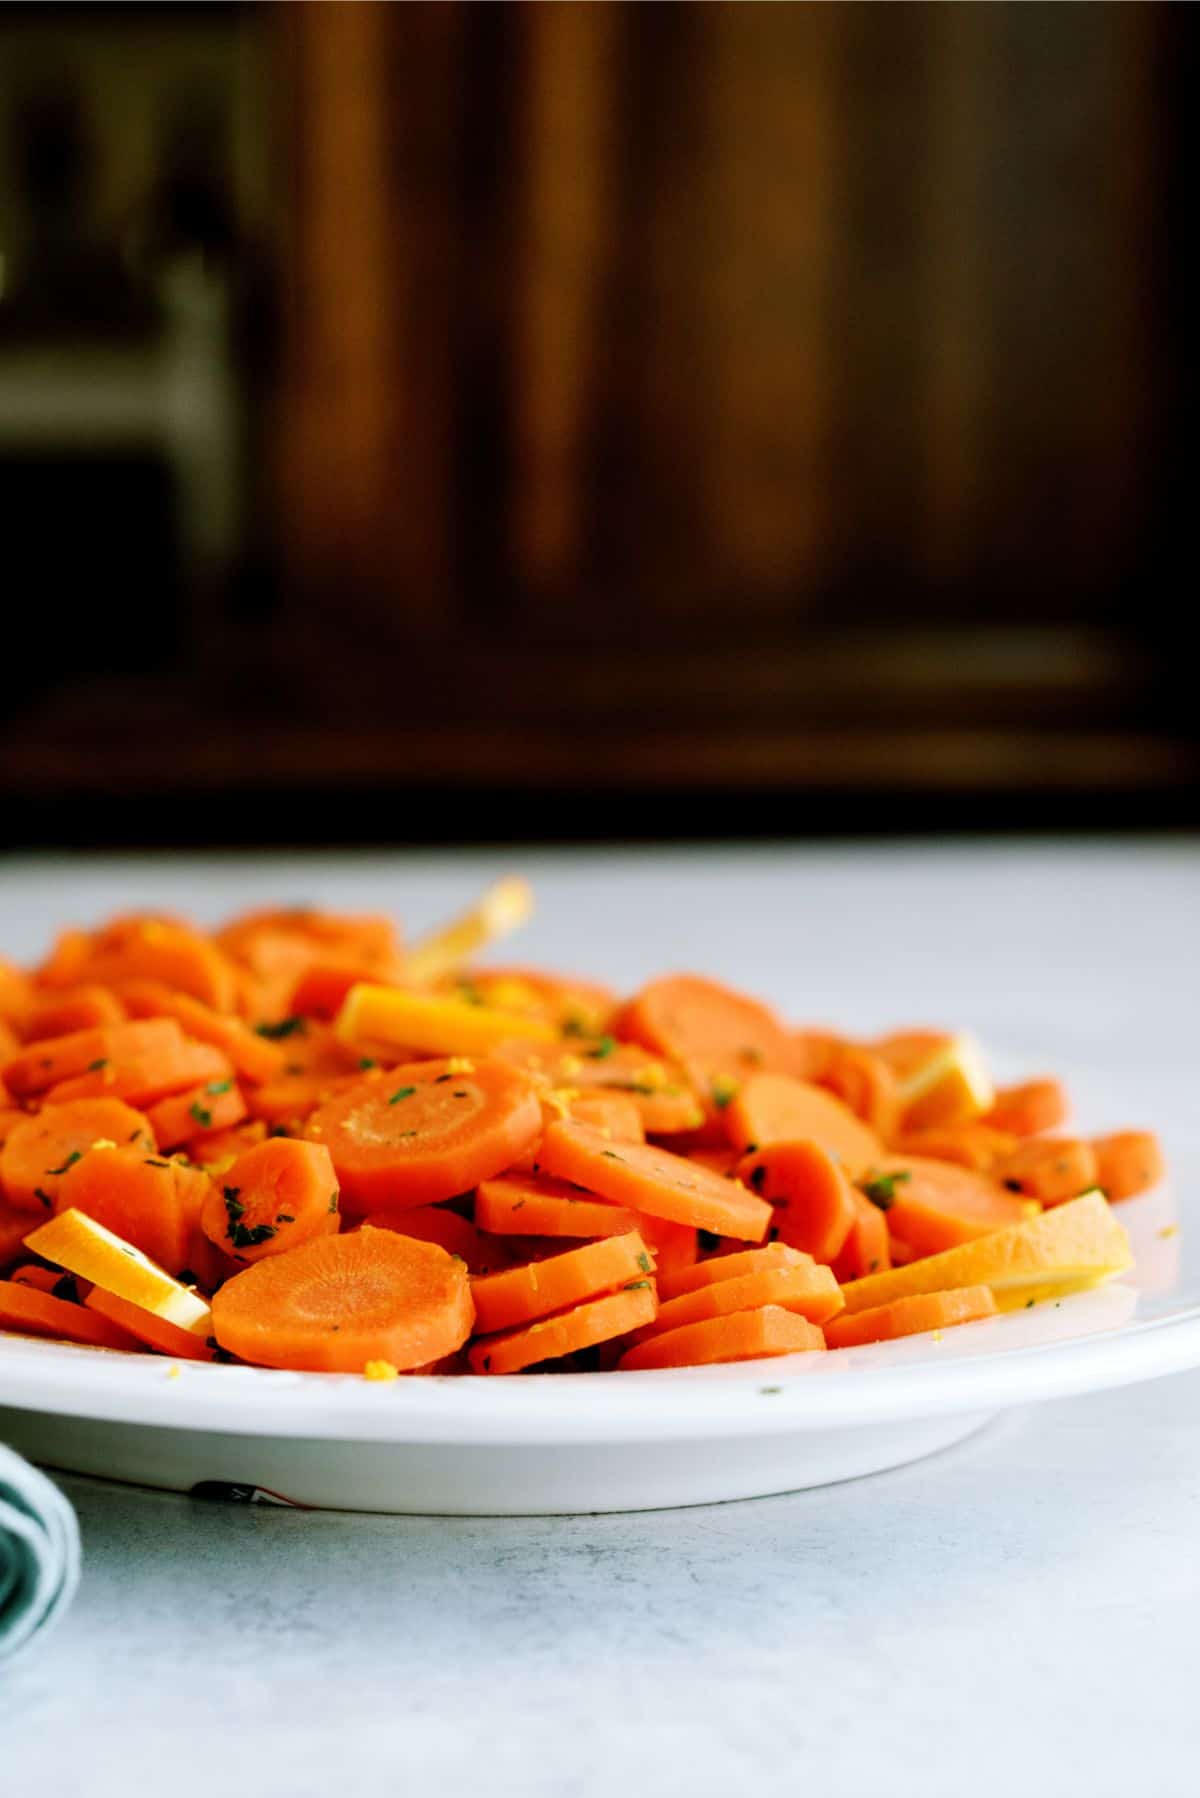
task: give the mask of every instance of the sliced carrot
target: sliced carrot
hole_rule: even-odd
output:
[[[403,970],[398,937],[392,919],[373,915],[354,916],[299,908],[251,912],[233,921],[217,933],[217,944],[234,964],[240,1009],[256,1021],[284,1019],[297,984],[310,966],[331,961],[357,963],[361,979],[387,980],[401,977]]]
[[[214,1359],[214,1351],[205,1338],[154,1314],[98,1286],[92,1286],[84,1301],[89,1310],[97,1313],[142,1343],[173,1358],[205,1362]]]
[[[384,1208],[370,1213],[363,1221],[369,1227],[393,1230],[400,1234],[436,1243],[466,1263],[471,1275],[491,1273],[511,1265],[511,1257],[506,1247],[497,1237],[486,1235],[469,1220],[446,1206],[433,1206]]]
[[[403,1372],[454,1353],[469,1337],[475,1313],[465,1265],[435,1244],[364,1226],[348,1234],[314,1238],[289,1253],[262,1261],[229,1280],[213,1297],[213,1332],[220,1346],[253,1364],[312,1371],[361,1372],[370,1360],[384,1360]]]
[[[93,938],[91,933],[73,928],[59,932],[54,939],[50,954],[36,971],[36,982],[39,987],[51,988],[77,985],[83,978],[83,971],[92,952]],[[0,998],[2,994],[3,973],[0,963]]]
[[[547,1316],[614,1289],[639,1290],[652,1284],[653,1266],[650,1252],[638,1232],[597,1240],[554,1256],[472,1280],[478,1331],[491,1332],[503,1330]]]
[[[829,1031],[810,1028],[791,1032],[790,1037],[791,1054],[787,1072],[804,1081],[819,1083],[836,1056],[842,1049],[849,1046],[844,1039]]]
[[[209,1181],[200,1216],[201,1229],[217,1249],[244,1264],[290,1252],[311,1239],[336,1233],[340,1226],[337,1179],[328,1149],[322,1144],[291,1139],[271,1139],[247,1150],[216,1181]]]
[[[853,1186],[850,1190],[854,1213],[854,1220],[841,1250],[832,1264],[835,1276],[841,1284],[891,1269],[894,1249],[891,1243],[885,1214]]]
[[[855,1219],[850,1184],[833,1156],[816,1140],[774,1143],[746,1156],[737,1165],[737,1177],[772,1206],[772,1232],[778,1240],[827,1264],[832,1262],[843,1247]]]
[[[23,1034],[26,1042],[33,1042],[125,1021],[126,1011],[118,997],[108,988],[93,983],[43,993],[34,998],[23,1020]]]
[[[161,1052],[148,1052],[108,1058],[98,1069],[57,1083],[46,1096],[49,1104],[90,1097],[117,1097],[139,1106],[151,1106],[161,1099],[198,1084],[224,1081],[232,1077],[232,1067],[224,1053],[210,1045],[185,1039]]]
[[[725,1177],[733,1176],[741,1157],[740,1152],[727,1145],[710,1148],[702,1147],[689,1148],[686,1153],[686,1158],[700,1166]]]
[[[268,1126],[261,1120],[251,1119],[225,1129],[215,1129],[189,1141],[185,1146],[188,1150],[188,1158],[210,1170],[215,1167],[226,1167],[233,1158],[266,1139]]]
[[[54,1212],[79,1211],[142,1251],[152,1261],[172,1276],[188,1265],[189,1233],[211,1184],[206,1174],[179,1161],[152,1155],[137,1147],[93,1147],[65,1171],[58,1185]]]
[[[723,1112],[730,1143],[745,1153],[777,1141],[815,1140],[840,1163],[851,1180],[883,1152],[878,1135],[856,1117],[843,1102],[822,1088],[786,1075],[758,1074],[745,1081]]]
[[[884,1157],[867,1172],[860,1183],[867,1198],[886,1213],[888,1227],[920,1254],[931,1255],[1023,1221],[1029,1214],[1029,1205],[989,1177],[949,1162],[913,1157]]]
[[[626,1352],[617,1365],[621,1371],[641,1371],[736,1362],[784,1356],[800,1352],[822,1351],[826,1345],[823,1331],[802,1316],[778,1306],[770,1305],[756,1309],[701,1320],[643,1340]]]
[[[131,979],[150,979],[191,995],[218,1012],[232,1011],[235,998],[234,977],[224,954],[213,940],[184,924],[152,917],[131,921],[129,927],[99,939],[83,967],[86,980],[108,986]]]
[[[605,985],[571,976],[522,967],[463,968],[446,977],[448,990],[470,1002],[546,1021],[573,1037],[602,1037],[616,1009],[616,995]]]
[[[0,1066],[5,1065],[20,1053],[21,1041],[11,1023],[0,1016]],[[0,1098],[8,1097],[3,1082],[0,1080]]]
[[[536,1321],[526,1327],[477,1340],[467,1353],[473,1373],[494,1375],[509,1374],[619,1338],[652,1321],[658,1305],[651,1281],[625,1290],[585,1302],[568,1311]]]
[[[887,1139],[893,1132],[900,1105],[897,1075],[886,1060],[866,1047],[842,1043],[826,1055],[824,1069],[818,1077],[819,1084],[838,1098],[882,1139]]]
[[[46,1106],[38,1114],[26,1117],[11,1132],[0,1154],[0,1186],[12,1207],[36,1213],[53,1210],[62,1179],[74,1164],[99,1141],[114,1146],[136,1145],[142,1154],[155,1153],[155,1139],[147,1117],[116,1099],[88,1099]]]
[[[1018,1137],[978,1119],[939,1129],[924,1130],[894,1137],[892,1144],[893,1153],[900,1156],[913,1155],[956,1163],[982,1173],[989,1173],[1018,1146]]]
[[[660,1303],[657,1320],[647,1328],[646,1335],[654,1335],[710,1318],[773,1305],[799,1313],[815,1324],[822,1324],[842,1310],[843,1301],[838,1284],[829,1268],[804,1259],[791,1265],[778,1265],[713,1281]]]
[[[278,1128],[297,1133],[318,1106],[359,1084],[362,1078],[362,1073],[337,1074],[303,1074],[284,1076],[243,1092],[247,1107],[254,1119],[273,1129]]]
[[[142,1343],[126,1330],[76,1303],[61,1299],[26,1284],[0,1280],[0,1330],[51,1338],[88,1346],[127,1350],[141,1350]]]
[[[1044,1077],[997,1090],[993,1103],[982,1121],[996,1129],[1018,1136],[1027,1136],[1061,1127],[1069,1115],[1069,1101],[1062,1084],[1052,1077]]]
[[[704,1113],[694,1092],[681,1073],[639,1046],[604,1038],[553,1045],[516,1038],[499,1045],[494,1055],[527,1073],[545,1087],[578,1091],[581,1096],[598,1093],[624,1095],[638,1108],[644,1132],[652,1134],[674,1134],[696,1128],[703,1122]]]
[[[656,1277],[661,1285],[661,1281],[696,1264],[699,1252],[698,1232],[694,1227],[643,1214],[637,1214],[637,1228],[650,1249],[654,1260]]]
[[[814,1264],[811,1257],[780,1242],[773,1242],[759,1248],[738,1251],[724,1256],[712,1257],[688,1267],[656,1274],[660,1303],[725,1280],[768,1271],[783,1266],[795,1267]]]
[[[510,1174],[480,1183],[475,1199],[475,1220],[480,1229],[499,1235],[587,1238],[624,1235],[639,1228],[639,1219],[632,1209],[594,1198],[577,1186],[542,1175]]]
[[[72,1274],[36,1263],[28,1263],[15,1268],[7,1277],[16,1283],[28,1285],[38,1290],[72,1302],[84,1302],[91,1288],[89,1282],[79,1280]]]
[[[567,1102],[567,1113],[578,1120],[589,1124],[616,1140],[640,1142],[646,1139],[641,1113],[628,1095],[585,1092]]]
[[[541,1128],[541,1113],[534,1082],[500,1061],[455,1058],[412,1063],[391,1070],[385,1080],[364,1079],[319,1107],[307,1123],[308,1136],[327,1145],[339,1178],[346,1211],[356,1216],[382,1205],[434,1203],[466,1191],[502,1172],[535,1141]]]
[[[0,1270],[6,1268],[23,1250],[25,1237],[29,1232],[34,1221],[26,1210],[17,1211],[0,1195]]]
[[[221,1079],[207,1082],[161,1100],[151,1107],[147,1115],[159,1148],[170,1151],[211,1132],[221,1132],[239,1124],[247,1115],[246,1102],[231,1075]]]
[[[1092,1146],[1096,1160],[1096,1183],[1113,1202],[1132,1197],[1156,1185],[1166,1177],[1166,1167],[1160,1144],[1154,1133],[1143,1131],[1124,1131],[1093,1139]]]
[[[76,1077],[98,1074],[118,1064],[145,1056],[165,1056],[177,1050],[185,1038],[173,1019],[139,1021],[75,1032],[29,1046],[0,1070],[10,1092],[19,1098],[39,1094]]]
[[[547,1172],[581,1185],[616,1204],[681,1223],[754,1242],[763,1240],[772,1218],[769,1206],[739,1185],[653,1144],[613,1144],[586,1124],[568,1121],[551,1126],[544,1135],[540,1159]]]
[[[1026,1195],[1046,1205],[1055,1205],[1076,1197],[1098,1185],[1098,1161],[1093,1145],[1082,1138],[1028,1138],[996,1167],[996,1176],[1008,1190]]]
[[[7,958],[0,956],[0,1020],[19,1020],[24,1017],[34,998],[33,984],[24,972]]]
[[[289,1015],[331,1022],[338,1014],[352,988],[368,979],[385,985],[360,962],[318,961],[307,967],[301,975],[288,1001]]]
[[[831,1350],[889,1340],[940,1329],[995,1315],[998,1309],[990,1288],[985,1284],[898,1299],[889,1304],[835,1319],[826,1328],[826,1345]]]
[[[222,1050],[228,1057],[238,1077],[257,1084],[279,1075],[287,1058],[284,1044],[278,1040],[268,1040],[236,1017],[219,1013],[187,993],[175,991],[159,982],[147,980],[121,982],[118,991],[131,1017],[139,1018],[160,1017],[175,1018],[189,1037]]]
[[[890,1263],[882,1262],[876,1267],[865,1267],[859,1272],[855,1271],[849,1272],[843,1277],[845,1283],[877,1271],[886,1271],[888,1266],[905,1267],[923,1258],[915,1248],[890,1232],[886,1232],[886,1225],[885,1231],[890,1252]]]
[[[681,1063],[696,1058],[733,1076],[747,1075],[761,1068],[787,1066],[792,1052],[787,1032],[767,1005],[710,979],[689,973],[659,978],[645,985],[619,1015],[617,1033]]]

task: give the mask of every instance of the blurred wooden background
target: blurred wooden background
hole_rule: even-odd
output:
[[[255,390],[253,575],[209,590],[160,668],[132,684],[118,666],[82,669],[21,707],[4,752],[11,790],[65,805],[72,795],[186,792],[202,832],[242,795],[249,815],[267,797],[286,835],[324,793],[347,795],[352,835],[423,833],[450,792],[466,834],[492,834],[496,793],[528,797],[517,827],[547,836],[654,827],[665,795],[714,830],[1081,820],[1192,822],[1198,760],[1178,579],[1187,510],[1181,477],[1196,365],[1184,189],[1194,158],[1190,9],[1152,5],[548,5],[319,4],[217,9],[204,28],[234,34],[270,99],[251,240],[270,278],[273,355]],[[140,9],[95,8],[119,32]],[[380,797],[406,822],[371,820]]]

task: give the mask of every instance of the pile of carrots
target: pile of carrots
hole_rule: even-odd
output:
[[[477,951],[528,915],[528,889],[510,880],[445,929],[407,948],[391,919],[307,910],[255,911],[210,933],[174,916],[139,914],[60,934],[43,964],[27,971],[0,960],[0,1330],[119,1350],[393,1379],[396,1374],[673,1368],[834,1349],[942,1328],[1097,1283],[1130,1265],[1128,1240],[1109,1208],[1162,1178],[1155,1137],[1135,1130],[1093,1139],[1069,1133],[1067,1095],[1051,1076],[997,1090],[971,1040],[940,1029],[910,1029],[867,1043],[784,1023],[766,1003],[694,974],[665,975],[626,998],[591,980],[473,963]]]

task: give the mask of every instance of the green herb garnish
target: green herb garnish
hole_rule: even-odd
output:
[[[612,1055],[616,1047],[615,1039],[610,1035],[606,1035],[597,1042],[595,1046],[585,1052],[588,1059],[602,1060]]]
[[[413,1095],[417,1090],[415,1086],[411,1085],[399,1088],[391,1095],[387,1101],[389,1105],[393,1105]]]
[[[301,1035],[306,1033],[306,1020],[300,1016],[291,1016],[273,1023],[261,1023],[255,1026],[257,1034],[269,1040],[282,1040],[293,1035]]]
[[[861,1189],[867,1198],[878,1208],[885,1211],[895,1203],[895,1187],[898,1182],[905,1182],[911,1179],[911,1172],[906,1170],[871,1177],[862,1183]]]
[[[212,1111],[196,1100],[188,1108],[189,1114],[199,1125],[203,1129],[208,1129],[212,1127],[213,1117]]]
[[[45,1169],[48,1176],[59,1176],[65,1173],[68,1169],[82,1158],[81,1152],[73,1150],[59,1167]]]

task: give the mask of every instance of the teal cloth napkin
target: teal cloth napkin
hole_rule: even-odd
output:
[[[79,1580],[80,1550],[78,1524],[72,1507],[52,1482],[10,1450],[0,1444],[0,1662],[16,1654],[59,1617],[71,1602]]]

